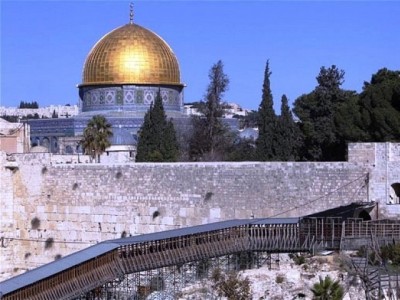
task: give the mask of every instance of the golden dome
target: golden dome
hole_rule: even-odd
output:
[[[88,55],[84,65],[83,74],[83,83],[79,86],[96,85],[121,84],[161,84],[182,85],[180,82],[180,74],[178,62],[172,50],[164,40],[154,33],[136,24],[127,24],[112,31],[104,36],[97,42]]]

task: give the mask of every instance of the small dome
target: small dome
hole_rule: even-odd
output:
[[[85,62],[83,72],[83,83],[79,86],[119,84],[151,84],[182,85],[180,82],[180,72],[177,59],[172,50],[164,40],[151,31],[135,24],[128,24],[114,30],[107,34],[97,42],[88,55]]]
[[[110,139],[111,144],[114,145],[136,145],[137,143],[135,136],[125,129],[121,128],[114,128],[112,129],[113,133],[112,137]]]

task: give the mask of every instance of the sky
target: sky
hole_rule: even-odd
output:
[[[365,81],[370,81],[372,74],[385,67],[391,70],[400,70],[400,1],[183,1],[147,1],[134,1],[134,22],[158,34],[171,46],[180,63],[181,81],[185,84],[184,97],[186,103],[203,99],[209,80],[208,75],[212,66],[220,60],[224,63],[224,71],[230,80],[229,87],[223,98],[226,102],[234,102],[247,109],[257,109],[261,101],[265,67],[268,60],[272,74],[270,78],[275,110],[279,115],[281,97],[285,93],[291,105],[299,95],[311,92],[317,84],[316,78],[322,66],[328,67],[335,65],[346,72],[343,88],[360,92]],[[41,107],[52,105],[79,104],[77,84],[81,84],[83,64],[90,50],[101,37],[116,28],[129,23],[129,1],[35,1],[1,0],[0,5],[1,15],[1,91],[0,106],[15,107],[22,101],[37,101]]]

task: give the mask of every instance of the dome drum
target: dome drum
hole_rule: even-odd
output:
[[[115,85],[113,86],[90,86],[80,87],[81,109],[82,112],[106,111],[114,110],[129,111],[142,111],[146,112],[150,107],[159,92],[163,101],[163,104],[166,111],[182,111],[183,99],[182,86],[170,86],[148,85]]]

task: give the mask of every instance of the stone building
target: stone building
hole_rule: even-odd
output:
[[[29,152],[30,147],[29,136],[30,134],[29,125],[22,123],[12,123],[0,118],[0,150],[9,154],[12,153],[24,153]]]

